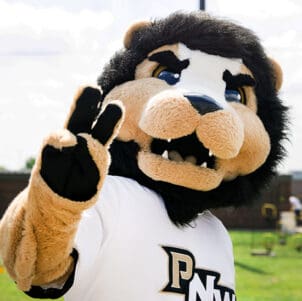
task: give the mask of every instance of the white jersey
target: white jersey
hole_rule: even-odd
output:
[[[198,300],[207,301],[235,301],[234,284],[234,267],[232,245],[228,234],[221,222],[208,211],[202,214],[188,226],[178,227],[171,222],[167,214],[162,198],[154,192],[130,179],[114,176],[107,176],[98,201],[95,206],[85,212],[79,226],[74,246],[80,254],[76,269],[74,284],[65,296],[65,301],[184,301],[194,301]]]

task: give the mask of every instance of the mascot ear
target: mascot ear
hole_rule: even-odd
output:
[[[277,91],[279,91],[282,85],[283,79],[283,74],[281,66],[273,59],[271,57],[270,60],[274,73],[275,77],[275,87]]]
[[[142,20],[136,22],[131,25],[130,26],[127,30],[124,37],[124,44],[125,48],[129,49],[133,38],[134,34],[141,30],[143,28],[145,28],[151,25],[151,22],[146,20]]]

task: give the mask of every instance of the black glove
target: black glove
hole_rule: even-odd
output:
[[[97,117],[101,100],[101,95],[98,89],[86,87],[75,100],[73,108],[66,126],[71,138],[74,142],[69,146],[64,146],[60,143],[51,143],[47,142],[42,151],[41,166],[40,172],[42,177],[47,184],[54,192],[63,197],[76,201],[86,201],[96,194],[98,185],[100,179],[107,175],[102,173],[94,160],[88,145],[88,139],[96,139],[101,145],[107,148],[117,134],[117,130],[123,115],[123,111],[121,107],[115,103],[108,104],[102,113]],[[58,142],[63,136],[57,138]],[[55,139],[50,139],[47,141],[52,141]],[[104,170],[109,167],[105,166]]]

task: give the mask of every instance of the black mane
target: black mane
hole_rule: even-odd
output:
[[[104,70],[98,81],[104,92],[104,96],[117,85],[133,79],[136,66],[145,59],[150,51],[163,45],[181,42],[193,50],[197,49],[207,53],[230,58],[241,58],[246,66],[252,71],[256,81],[255,90],[258,101],[258,114],[270,136],[271,144],[271,151],[265,163],[253,173],[246,176],[238,177],[232,181],[223,183],[216,189],[206,192],[197,191],[164,182],[154,181],[141,172],[137,165],[137,153],[140,147],[134,142],[122,142],[117,140],[111,145],[112,163],[110,169],[110,174],[123,176],[132,178],[162,195],[170,217],[175,223],[184,224],[195,218],[198,213],[206,209],[227,206],[237,206],[250,202],[256,198],[275,173],[275,167],[284,155],[282,143],[286,136],[287,109],[282,104],[275,89],[275,79],[271,64],[257,38],[250,30],[227,21],[215,19],[201,12],[195,12],[190,14],[176,13],[165,19],[153,21],[151,25],[134,33],[129,49],[123,49],[114,56]]]

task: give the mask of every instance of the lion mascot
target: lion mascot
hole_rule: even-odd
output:
[[[123,49],[116,53],[104,69],[98,80],[100,88],[84,87],[76,94],[64,128],[49,135],[43,143],[27,187],[12,201],[0,223],[0,253],[7,271],[20,290],[34,298],[57,298],[63,296],[68,301],[179,301],[236,301],[234,263],[231,241],[225,227],[208,209],[246,204],[252,202],[275,173],[276,164],[284,157],[283,141],[286,137],[287,110],[278,97],[278,91],[282,82],[282,71],[275,61],[267,57],[256,36],[249,30],[225,20],[214,18],[202,12],[185,13],[177,12],[163,19],[135,23],[126,31]]]

